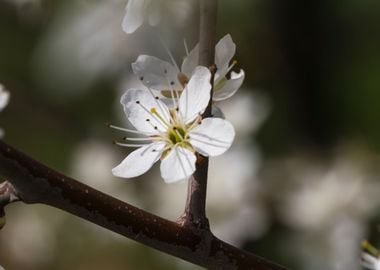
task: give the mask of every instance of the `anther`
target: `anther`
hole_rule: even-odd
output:
[[[173,80],[172,82],[171,80],[170,85],[174,85],[175,84]]]
[[[154,99],[159,100],[159,97],[157,96],[154,97],[156,98]]]
[[[175,109],[178,113],[179,109],[177,106]]]

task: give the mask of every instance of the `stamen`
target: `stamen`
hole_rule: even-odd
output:
[[[174,65],[178,72],[180,72],[180,70],[176,62],[175,61],[173,56],[168,47],[165,43],[161,37],[162,36],[157,35],[160,41],[166,52],[171,60],[173,65]]]
[[[157,121],[162,127],[166,128],[165,125],[167,126],[168,124],[164,121],[162,117],[157,117],[158,113],[157,116],[150,111],[156,108],[153,108],[150,110],[143,105],[138,101],[135,102],[143,108],[143,110],[144,110],[150,115],[157,120]]]
[[[112,142],[116,145],[122,146],[125,147],[130,147],[137,148],[149,145],[150,144],[129,144],[123,143],[116,141]]]
[[[156,103],[163,114],[167,113],[166,112],[166,111],[163,107],[161,103],[157,100],[159,100],[159,97],[155,95],[154,94],[152,90],[153,89],[148,88],[148,90],[152,97],[155,99]],[[165,115],[166,119],[170,119],[170,116],[169,115]]]
[[[135,130],[128,129],[116,126],[109,124],[108,127],[114,129],[122,131],[131,133],[144,135],[148,136],[155,135],[155,133],[150,132],[146,132]]]
[[[182,135],[180,133],[177,128],[173,128],[176,134],[177,134],[181,141],[184,141],[184,139]]]
[[[122,139],[129,141],[152,141],[152,138],[135,138],[129,137],[125,137]]]
[[[177,99],[179,99],[179,95],[176,89],[175,91],[172,84],[170,84],[174,81],[170,82],[169,81],[168,79],[165,75],[165,78],[167,82],[167,83],[170,88],[169,91],[170,89],[171,96],[173,103],[173,107],[177,107],[178,106],[176,100]],[[176,93],[175,95],[173,94]]]
[[[198,116],[194,121],[188,128],[189,131],[201,124],[202,118],[201,116]]]
[[[170,126],[161,115],[157,112],[156,108],[152,108],[150,111],[153,115],[158,116],[156,117],[162,121],[162,123],[163,123],[168,127]]]
[[[187,57],[189,54],[188,46],[185,38],[183,41],[184,42],[184,46],[186,54]]]
[[[237,63],[236,59],[235,61],[234,59],[231,64],[224,73],[220,74],[219,75],[218,81],[219,81],[226,77],[226,76],[232,69]]]

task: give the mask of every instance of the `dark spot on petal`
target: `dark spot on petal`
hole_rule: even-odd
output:
[[[140,101],[136,101],[136,104],[140,104]]]
[[[142,77],[141,75],[140,80],[143,81],[144,79],[143,75]]]
[[[160,98],[157,96],[154,98],[157,100]]]

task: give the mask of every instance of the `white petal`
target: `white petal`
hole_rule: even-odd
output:
[[[206,67],[198,66],[195,70],[188,83],[180,98],[179,103],[179,107],[180,115],[182,116],[185,123],[188,123],[192,121],[200,114],[204,112],[210,100],[210,96],[211,84],[210,85],[211,73]]]
[[[189,77],[191,76],[198,64],[199,56],[199,44],[197,44],[194,48],[194,49],[189,52],[189,53],[185,58],[182,64],[181,69],[182,73]]]
[[[241,71],[239,73],[233,72],[231,72],[231,78],[220,85],[218,89],[218,83],[216,83],[216,86],[213,95],[213,100],[215,101],[219,101],[224,100],[230,97],[236,93],[236,92],[241,86],[245,78],[245,74],[243,70],[239,70]]]
[[[158,142],[160,143],[153,143],[142,147],[132,152],[116,167],[112,169],[113,175],[118,177],[129,178],[136,177],[143,174],[149,170],[153,165],[160,157],[162,153],[161,149],[162,150],[166,144]]]
[[[11,94],[7,91],[3,89],[5,88],[1,85],[0,86],[0,111],[1,111],[5,108],[9,101],[10,95]]]
[[[166,183],[171,183],[187,179],[193,174],[195,170],[195,166],[196,158],[195,154],[191,151],[181,147],[174,147],[169,153],[161,162],[160,168],[162,177]]]
[[[236,51],[236,46],[232,40],[230,34],[227,34],[218,42],[215,48],[215,63],[217,67],[217,74],[225,74],[228,69],[229,64]]]
[[[169,111],[166,105],[162,102],[154,98],[151,93],[147,90],[133,89],[129,89],[121,98],[121,103],[124,107],[124,111],[128,119],[135,128],[139,131],[152,133],[157,135],[158,131],[163,132],[167,130],[165,124],[151,113],[152,109],[156,110],[159,115],[163,118],[166,123],[169,123],[170,116]]]
[[[158,58],[152,56],[144,55],[140,55],[136,61],[132,65],[133,72],[138,76],[145,86],[152,89],[157,90],[169,90],[172,88],[176,90],[181,90],[182,88],[179,83],[177,78],[178,74],[178,70],[171,64]]]
[[[362,257],[363,260],[373,264],[380,263],[380,260],[369,254],[365,253],[364,254],[363,252]]]
[[[231,145],[235,136],[235,132],[232,124],[225,120],[220,118],[207,118],[202,120],[202,123],[191,131],[189,135],[191,144],[196,150],[198,152],[206,156],[215,156],[223,154]]]
[[[362,256],[362,265],[367,268],[369,269],[376,270],[380,270],[380,259],[373,256],[369,254],[365,253],[363,253]]]
[[[137,28],[139,28],[142,24],[144,20],[144,16],[146,4],[151,1],[145,0],[129,0],[127,5],[126,8],[126,14],[123,19],[122,25],[123,31],[127,33],[128,34],[135,32]]]

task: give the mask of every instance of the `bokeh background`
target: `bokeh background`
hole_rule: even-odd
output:
[[[236,69],[243,68],[247,75],[244,85],[235,96],[220,104],[229,120],[236,126],[237,138],[228,153],[211,161],[209,179],[207,210],[213,232],[222,239],[296,270],[360,270],[360,242],[368,238],[375,246],[380,246],[380,97],[380,1],[374,0],[308,0],[220,0],[218,38],[230,33],[237,45]],[[117,179],[111,175],[111,169],[127,155],[128,149],[113,145],[112,141],[125,135],[105,127],[108,122],[121,126],[128,125],[118,100],[127,87],[138,86],[139,81],[131,74],[130,64],[142,53],[169,59],[159,39],[164,40],[179,64],[184,54],[183,38],[192,47],[197,42],[198,18],[196,2],[187,0],[163,1],[164,20],[158,29],[146,25],[133,35],[123,33],[120,25],[124,14],[125,0],[98,1],[94,0],[0,0],[0,82],[12,93],[10,105],[0,114],[0,122],[6,133],[4,140],[38,160],[109,194],[169,219],[175,219],[182,213],[186,196],[186,183],[167,185],[160,179],[157,168],[136,180]],[[41,205],[27,205],[16,203],[7,207],[7,224],[0,232],[0,265],[11,270],[78,269],[200,269],[195,266],[153,250],[56,209]]]

